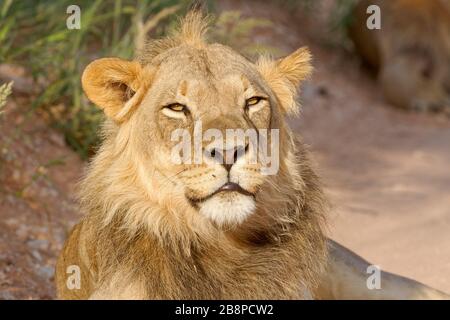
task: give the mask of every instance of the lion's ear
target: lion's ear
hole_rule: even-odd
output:
[[[262,57],[258,60],[257,65],[258,69],[270,86],[280,101],[282,110],[287,114],[292,115],[298,113],[297,96],[298,88],[299,84],[309,76],[312,72],[311,59],[311,55],[309,51],[306,47],[302,47],[286,57],[276,60],[272,60],[266,57]]]
[[[139,63],[134,61],[128,61],[117,58],[103,58],[94,61],[89,64],[84,71],[82,77],[82,84],[84,91],[89,99],[103,110],[108,117],[118,122],[124,121],[131,112],[141,101],[147,89],[147,85],[143,73],[143,69]]]

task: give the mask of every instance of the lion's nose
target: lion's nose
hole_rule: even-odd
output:
[[[212,148],[205,150],[205,154],[208,158],[213,159],[217,162],[222,164],[227,171],[229,172],[234,164],[240,158],[245,155],[248,151],[249,146],[247,142],[245,145],[241,145],[228,149]]]

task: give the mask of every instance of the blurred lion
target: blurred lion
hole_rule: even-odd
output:
[[[450,0],[363,0],[358,2],[353,13],[353,22],[350,28],[350,35],[357,50],[366,62],[376,69],[383,92],[388,101],[399,107],[412,110],[427,111],[441,111],[450,115]],[[378,5],[381,10],[381,29],[369,30],[366,25],[366,21],[369,16],[366,12],[368,6],[373,4]]]
[[[310,74],[310,53],[304,47],[279,60],[262,57],[254,64],[228,47],[218,44],[209,44],[204,40],[207,25],[202,15],[191,11],[183,21],[179,30],[170,37],[149,42],[134,62],[111,57],[97,60],[87,67],[82,77],[82,84],[87,96],[105,112],[107,120],[103,130],[104,142],[90,165],[81,186],[81,206],[86,215],[73,229],[58,260],[56,274],[58,297],[64,299],[289,299],[359,297],[371,296],[369,290],[364,290],[367,263],[336,244],[328,243],[322,228],[327,206],[319,181],[310,164],[308,152],[302,141],[297,141],[283,117],[297,113],[296,93],[298,84]],[[199,164],[173,163],[171,153],[176,143],[170,138],[176,129],[184,129],[192,134],[200,118],[204,129],[212,128],[221,132],[230,129],[277,129],[279,133],[279,171],[271,176],[262,174],[262,162],[250,163],[244,160],[256,150],[248,146],[246,140],[223,147],[203,143],[200,147],[206,158]],[[412,281],[393,276],[387,282],[383,297],[443,297],[438,292]],[[223,154],[231,150],[231,163],[221,163],[212,155]],[[326,257],[330,248],[331,258]]]

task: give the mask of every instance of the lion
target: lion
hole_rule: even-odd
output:
[[[405,109],[421,111],[435,111],[450,114],[450,0],[398,0],[394,1],[378,0],[363,0],[357,3],[352,15],[353,21],[348,32],[357,50],[365,61],[376,70],[383,93],[387,100],[394,105]],[[376,5],[380,6],[381,29],[369,30],[366,24],[369,15],[365,12],[370,5]]]
[[[255,62],[250,61],[227,46],[206,42],[207,18],[193,10],[182,21],[180,28],[167,38],[150,41],[134,61],[104,57],[89,64],[82,75],[82,85],[87,97],[104,111],[106,119],[103,129],[103,142],[88,168],[80,187],[80,205],[86,215],[73,229],[58,259],[56,270],[57,297],[63,299],[321,299],[371,296],[370,290],[362,290],[366,282],[364,275],[368,264],[326,238],[324,227],[328,206],[319,179],[312,168],[309,152],[301,139],[295,136],[286,124],[285,116],[298,114],[297,87],[311,72],[311,55],[305,47],[277,61],[263,55]],[[181,129],[193,136],[197,121],[201,121],[203,131],[213,129],[220,133],[230,129],[255,129],[260,142],[263,130],[270,129],[266,137],[268,143],[278,138],[278,171],[274,174],[264,174],[262,160],[248,161],[249,157],[260,152],[248,138],[228,140],[222,145],[211,139],[197,145],[203,156],[200,162],[173,161],[173,151],[177,144],[172,133]],[[386,286],[386,297],[420,297],[443,298],[444,294],[410,280],[394,276],[386,276],[390,284]],[[73,281],[73,272],[78,272],[80,282]]]

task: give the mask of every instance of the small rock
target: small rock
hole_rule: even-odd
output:
[[[31,240],[27,241],[27,245],[32,248],[34,249],[41,250],[47,250],[49,246],[49,241],[44,239],[33,239],[35,240]]]
[[[0,291],[0,300],[14,300],[16,299],[10,292],[6,291],[2,291],[1,293]]]
[[[59,134],[52,132],[49,136],[50,143],[51,142],[57,146],[61,147],[65,147],[65,143],[64,138],[61,134]]]
[[[24,240],[27,238],[30,232],[28,227],[25,225],[21,225],[17,228],[16,232],[16,236],[17,235],[19,239]]]
[[[19,170],[14,170],[12,176],[13,180],[18,181],[20,181],[21,178],[21,174]]]
[[[37,274],[41,277],[45,279],[49,279],[53,277],[54,272],[54,268],[52,267],[46,266],[42,266],[44,267],[38,267],[37,270]]]
[[[34,258],[39,261],[42,261],[42,257],[40,253],[36,250],[32,250],[32,252],[31,253]]]

